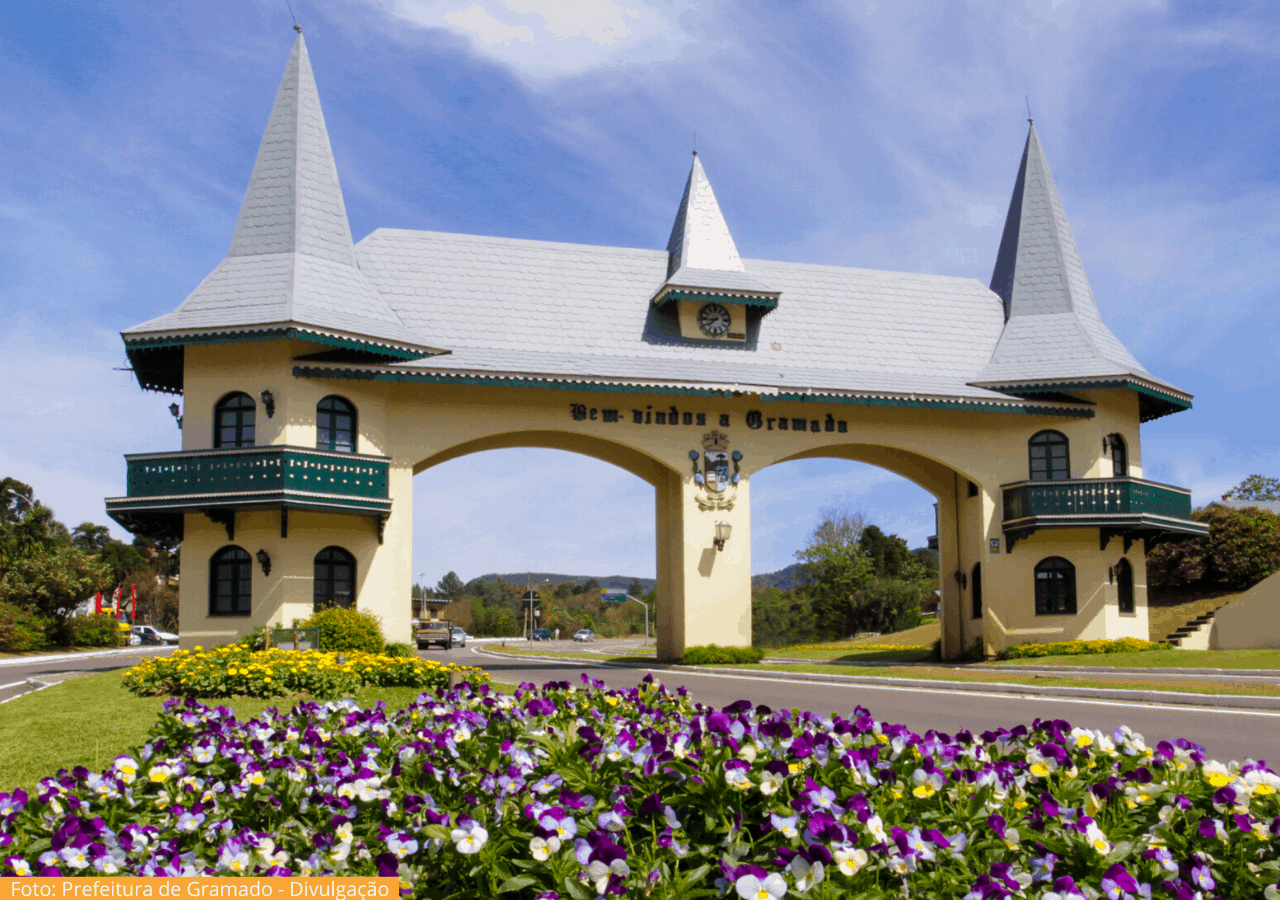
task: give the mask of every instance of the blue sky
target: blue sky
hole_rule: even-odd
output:
[[[1195,409],[1143,427],[1146,476],[1190,487],[1203,504],[1253,472],[1280,476],[1280,304],[1280,151],[1280,12],[1270,3],[1049,0],[854,0],[797,4],[669,0],[291,0],[306,33],[355,236],[386,226],[654,248],[664,247],[695,141],[743,256],[989,278],[1031,107],[1105,321],[1152,372],[1196,395]],[[124,453],[177,448],[168,396],[142,393],[126,372],[118,330],[173,309],[223,257],[293,36],[286,0],[227,0],[156,5],[63,0],[0,8],[0,133],[0,393],[8,401],[0,441],[0,473],[29,481],[65,522],[106,521],[101,498],[123,493]],[[490,571],[654,574],[652,491],[607,465],[548,450],[508,451],[486,462],[483,490],[453,461],[415,479],[415,568],[431,583],[452,568],[466,579]],[[825,504],[849,503],[917,546],[932,530],[931,497],[878,469],[830,460],[777,466],[752,478],[753,570],[763,573],[790,563]]]

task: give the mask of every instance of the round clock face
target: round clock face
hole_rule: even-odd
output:
[[[730,327],[731,321],[729,312],[722,306],[716,303],[707,303],[698,311],[697,322],[701,330],[706,334],[713,337],[718,337],[727,333]]]

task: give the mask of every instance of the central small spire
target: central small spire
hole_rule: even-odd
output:
[[[668,278],[682,267],[698,269],[741,272],[746,271],[695,148],[691,170],[667,246],[669,256]]]

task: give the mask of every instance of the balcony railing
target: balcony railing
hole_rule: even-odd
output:
[[[1096,527],[1103,529],[1103,544],[1114,533],[1147,538],[1158,535],[1202,535],[1207,533],[1207,525],[1191,520],[1191,495],[1186,489],[1130,477],[1047,481],[1026,481],[1003,485],[1003,527],[1010,550],[1013,542],[1041,528]]]
[[[127,497],[107,499],[107,513],[135,533],[181,533],[180,516],[189,512],[203,512],[222,522],[237,511],[266,508],[315,510],[377,516],[382,520],[390,511],[388,457],[336,453],[284,445],[240,449],[127,455]],[[287,529],[287,520],[282,518],[282,530]]]

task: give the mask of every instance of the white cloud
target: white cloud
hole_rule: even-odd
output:
[[[959,220],[963,223],[975,228],[994,226],[1000,224],[1000,211],[996,206],[985,204],[969,204]]]
[[[530,78],[544,79],[580,73],[600,67],[668,60],[680,56],[683,47],[694,39],[679,24],[688,3],[651,0],[479,0],[464,6],[465,0],[370,0],[396,19],[426,28],[445,28],[468,39],[476,51]]]

